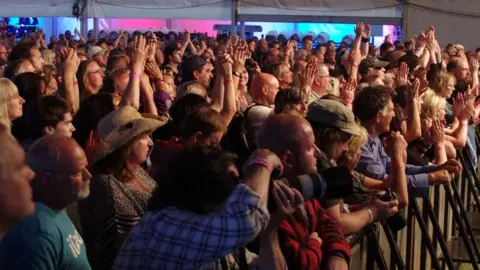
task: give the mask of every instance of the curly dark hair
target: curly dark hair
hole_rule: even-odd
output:
[[[239,178],[230,174],[229,168],[236,162],[237,156],[220,148],[209,146],[197,147],[187,147],[174,154],[168,161],[168,168],[158,180],[157,178],[158,185],[150,200],[148,210],[153,211],[158,211],[167,207],[172,207],[193,212],[197,214],[206,214],[204,205],[219,205],[225,201],[239,182]]]

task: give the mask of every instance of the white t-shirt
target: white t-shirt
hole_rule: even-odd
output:
[[[266,106],[258,104],[255,104],[250,106],[251,108],[248,110],[247,115],[247,121],[250,134],[252,134],[256,139],[256,134],[259,129],[268,116],[273,113],[273,106]]]

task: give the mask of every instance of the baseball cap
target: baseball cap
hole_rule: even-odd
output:
[[[183,62],[181,66],[182,78],[186,78],[188,79],[192,77],[192,75],[193,71],[201,69],[203,66],[207,64],[207,62],[204,58],[200,56],[195,55],[189,57]],[[184,81],[182,82],[186,82],[188,81]]]
[[[106,50],[98,46],[94,46],[92,47],[88,50],[87,57],[90,58],[97,54],[102,53],[106,52],[104,51]]]
[[[313,123],[326,125],[335,127],[339,129],[348,134],[360,136],[361,132],[358,126],[355,121],[355,118],[351,110],[341,103],[335,100],[318,99],[309,105],[307,116],[308,120]]]
[[[359,68],[359,73],[362,74],[367,74],[370,67],[371,68],[384,68],[389,65],[389,62],[385,61],[382,61],[375,58],[367,58],[360,63]]]

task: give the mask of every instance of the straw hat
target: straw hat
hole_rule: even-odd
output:
[[[142,115],[134,108],[130,106],[124,106],[110,113],[101,120],[97,128],[101,140],[101,144],[95,153],[94,160],[96,162],[104,158],[108,155],[119,149],[128,142],[138,135],[148,131],[152,131],[162,126],[168,122],[168,118],[163,116],[163,117],[152,115]]]

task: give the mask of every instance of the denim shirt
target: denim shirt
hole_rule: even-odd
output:
[[[391,159],[385,152],[382,143],[378,137],[374,138],[369,136],[367,144],[361,147],[361,157],[357,166],[357,171],[371,178],[381,180],[385,180],[388,178],[391,171]],[[409,193],[416,197],[428,197],[429,186],[427,173],[435,171],[436,167],[434,166],[415,166],[406,164],[407,183],[409,188]]]

